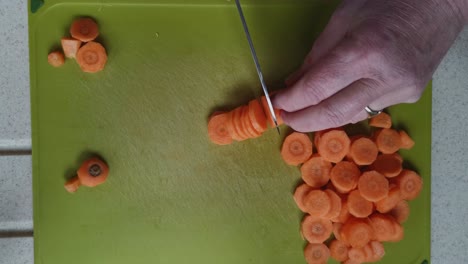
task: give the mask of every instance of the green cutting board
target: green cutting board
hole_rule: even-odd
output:
[[[260,138],[225,146],[216,146],[209,141],[206,128],[207,118],[215,109],[230,109],[259,96],[261,91],[245,37],[233,2],[222,0],[151,1],[147,0],[84,1],[46,0],[41,7],[41,1],[30,0],[31,8],[29,15],[33,152],[35,264],[123,263],[193,264],[304,263],[302,251],[305,244],[299,233],[301,214],[294,204],[292,193],[301,178],[298,168],[285,165],[280,156],[281,139],[273,129]],[[262,1],[246,0],[244,10],[268,84],[274,89],[282,88],[284,78],[299,65],[336,6],[336,2],[304,0],[290,1]],[[421,196],[410,203],[412,212],[409,221],[405,223],[405,239],[399,243],[385,245],[387,253],[381,263],[420,263],[430,258],[430,190],[431,90],[427,89],[421,100],[415,104],[389,108],[397,127],[407,129],[416,142],[415,149],[400,152],[422,176],[425,183]],[[74,60],[67,60],[62,68],[53,68],[47,64],[47,53],[59,47],[60,38],[66,35],[73,18],[90,15],[98,21],[101,32],[99,39],[107,49],[109,57],[105,70],[96,74],[82,73]],[[110,176],[105,184],[93,189],[82,187],[74,194],[67,193],[63,186],[85,158],[94,154],[103,155],[110,167]],[[283,128],[282,138],[289,128]]]

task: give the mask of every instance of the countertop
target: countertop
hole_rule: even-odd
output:
[[[33,239],[31,169],[31,145],[28,49],[27,1],[0,0],[0,93],[0,264],[33,263]],[[465,27],[437,70],[433,79],[432,162],[432,213],[431,217],[432,263],[436,264],[455,263],[468,263],[466,251],[468,247],[468,228],[464,225],[468,215],[468,179],[466,167],[468,163],[468,118],[465,118],[468,101],[468,27]]]

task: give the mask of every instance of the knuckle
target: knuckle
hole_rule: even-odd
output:
[[[315,105],[322,101],[322,100],[326,98],[326,94],[323,91],[322,86],[318,85],[319,82],[320,84],[320,79],[307,77],[304,81],[305,92],[304,95],[306,96],[306,100],[312,105]]]

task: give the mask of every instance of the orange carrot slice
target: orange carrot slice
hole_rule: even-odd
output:
[[[369,218],[369,222],[372,227],[373,228],[376,240],[381,242],[390,241],[394,235],[395,231],[396,232],[394,223],[397,223],[394,218],[387,214],[373,213]]]
[[[322,243],[316,243],[314,244],[309,244],[305,247],[304,252],[305,259],[308,264],[326,264],[330,256],[330,252],[327,246]]]
[[[323,218],[328,219],[334,219],[340,215],[341,211],[342,202],[340,197],[333,191],[328,189],[326,189],[325,192],[328,196],[330,200],[331,204],[331,206],[329,211],[325,216],[324,214]]]
[[[381,213],[386,213],[392,210],[402,199],[401,200],[400,189],[396,186],[394,186],[389,189],[388,196],[374,203],[376,210],[380,212]]]
[[[331,218],[332,222],[340,223],[344,223],[348,220],[351,215],[350,215],[348,207],[348,203],[347,200],[342,200],[340,214],[335,218]]]
[[[243,125],[246,131],[250,138],[258,138],[261,134],[262,133],[258,133],[253,126],[253,125],[250,120],[249,115],[249,110],[248,106],[244,106],[243,114],[242,115]]]
[[[403,168],[402,167],[403,158],[397,153],[392,153],[394,154],[380,154],[372,165],[372,168],[376,171],[380,173],[389,178],[395,177],[399,175]]]
[[[91,73],[95,73],[103,70],[107,62],[107,56],[105,48],[101,44],[92,41],[87,43],[79,49],[76,56],[76,60],[80,67],[83,72]]]
[[[304,201],[304,205],[308,213],[314,216],[317,216],[322,217],[328,213],[331,207],[331,203],[330,199],[326,193],[324,191],[320,190],[312,190],[305,196]]]
[[[301,174],[304,181],[310,186],[315,188],[319,188],[327,184],[330,178],[330,171],[332,167],[331,163],[322,159],[319,155],[314,155],[301,166]]]
[[[414,140],[404,131],[402,130],[400,130],[399,133],[401,140],[401,148],[404,149],[412,149],[415,144]]]
[[[366,261],[367,260],[367,256],[366,253],[362,247],[360,248],[356,248],[352,247],[354,248],[350,248],[348,252],[348,256],[350,260],[353,260],[359,263],[362,263]]]
[[[270,127],[275,127],[274,121],[269,109],[268,104],[264,95],[263,97],[262,95],[261,100],[262,106],[265,114],[267,118],[268,123]],[[284,123],[281,117],[281,110],[279,109],[275,109],[275,108],[273,109],[277,120],[278,125],[282,125]]]
[[[389,183],[385,176],[375,171],[370,171],[362,173],[360,177],[358,183],[358,189],[361,196],[367,200],[372,202],[376,202],[386,197],[387,197],[389,189]]]
[[[308,242],[313,243],[321,243],[328,239],[332,233],[333,228],[330,220],[319,217],[312,216],[308,214],[304,219],[301,224],[301,232],[304,237]]]
[[[88,42],[93,40],[96,39],[99,34],[99,31],[97,23],[92,19],[90,18],[81,18],[74,21],[71,26],[70,31],[71,36],[75,39],[77,39],[84,42]]]
[[[109,169],[106,163],[98,158],[94,157],[83,162],[83,163],[77,172],[78,178],[82,185],[90,187],[94,187],[101,184],[105,182],[107,178],[109,173]]]
[[[348,259],[341,264],[362,264],[362,262],[360,262],[350,259]]]
[[[230,134],[228,126],[229,118],[229,114],[227,113],[220,113],[222,114],[218,114],[211,117],[208,123],[208,134],[211,141],[216,144],[220,145],[224,145],[231,144],[232,142],[232,138]]]
[[[79,40],[78,40],[71,38],[65,38],[65,37],[61,39],[61,43],[62,47],[65,57],[70,58],[75,58],[79,49],[81,46],[82,42]]]
[[[343,239],[349,243],[353,248],[361,248],[365,246],[374,236],[374,231],[366,219],[351,218],[342,226],[342,233]]]
[[[237,122],[235,122],[235,118],[236,120],[237,116],[239,113],[240,112],[236,111],[237,108],[228,113],[229,118],[228,119],[227,127],[233,140],[238,141],[242,141],[242,137],[240,135],[238,131]]]
[[[369,126],[383,128],[390,128],[392,125],[391,117],[387,113],[383,112],[382,113],[376,116],[372,117],[369,121]]]
[[[356,188],[361,173],[358,167],[354,163],[347,161],[341,161],[336,164],[330,171],[330,179],[333,184],[337,190],[342,193],[346,193]]]
[[[306,212],[306,208],[304,202],[304,200],[306,196],[313,188],[304,183],[299,186],[296,189],[293,197],[296,203],[296,204],[301,211]]]
[[[65,61],[65,59],[63,53],[59,51],[54,51],[48,54],[48,62],[51,66],[55,67],[59,67],[63,65]]]
[[[266,131],[267,129],[267,119],[262,107],[258,101],[258,100],[255,99],[249,102],[249,114],[250,120],[252,124],[257,132],[262,133]]]
[[[318,141],[318,145],[316,145],[318,152],[322,157],[323,159],[331,162],[336,163],[342,160],[346,155],[349,151],[350,143],[350,139],[344,131],[340,130],[332,130],[325,132],[320,135]]]
[[[406,200],[412,200],[418,197],[422,189],[422,185],[423,185],[422,179],[416,172],[409,170],[403,170],[400,174],[400,175],[395,178],[394,177],[395,182],[399,187],[400,189],[401,197]]]
[[[330,254],[331,258],[335,259],[337,261],[344,261],[348,259],[348,253],[349,247],[342,241],[335,239],[331,241],[329,245]]]
[[[375,143],[370,139],[365,137],[361,137],[352,141],[350,146],[349,157],[358,165],[369,165],[373,163],[376,159],[378,154],[378,149]]]
[[[394,222],[393,220],[393,224],[395,232],[392,235],[388,241],[389,242],[397,242],[401,241],[404,237],[404,230],[402,226],[395,220]]]
[[[410,208],[408,202],[404,200],[402,200],[388,213],[395,218],[397,222],[401,224],[402,223],[406,222],[410,214]]]
[[[346,244],[348,246],[350,245],[345,241],[343,239],[341,235],[341,234],[343,223],[339,223],[337,222],[332,224],[332,232],[336,240],[339,240]]]
[[[67,191],[71,193],[72,193],[76,192],[81,185],[80,181],[78,177],[73,177],[66,182],[64,186]]]
[[[283,143],[281,151],[282,156],[284,161],[289,165],[298,165],[308,160],[312,154],[312,143],[310,139],[307,134],[297,132],[293,132],[293,133],[287,136]]]
[[[350,214],[356,217],[360,218],[364,218],[368,216],[372,213],[373,209],[373,203],[361,196],[360,192],[358,190],[354,190],[349,193],[349,194],[347,202],[348,209]]]
[[[394,153],[399,150],[402,144],[400,135],[396,130],[387,128],[385,128],[376,132],[374,136],[375,138],[375,142],[380,152],[384,153],[385,154],[390,154]]]
[[[385,254],[385,249],[382,243],[378,241],[371,241],[369,244],[372,249],[373,253],[373,258],[370,260],[374,262],[380,261],[384,256]]]

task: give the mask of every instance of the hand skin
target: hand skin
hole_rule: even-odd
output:
[[[282,117],[285,123],[297,131],[303,132],[316,131],[358,122],[367,118],[366,106],[378,110],[400,103],[413,103],[418,101],[425,87],[444,56],[468,20],[468,0],[343,0],[332,16],[328,24],[314,44],[299,70],[286,81],[288,88],[281,91],[273,99],[273,106],[282,109]]]

